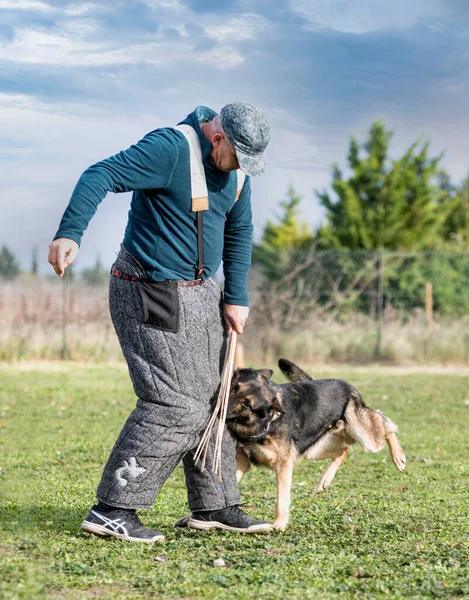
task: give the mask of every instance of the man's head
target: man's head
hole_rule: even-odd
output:
[[[263,114],[251,104],[239,102],[235,102],[225,106],[210,124],[210,141],[213,147],[211,155],[216,167],[221,170],[227,172],[240,168],[248,175],[261,175],[265,169],[265,162],[264,151],[270,139],[270,128]]]

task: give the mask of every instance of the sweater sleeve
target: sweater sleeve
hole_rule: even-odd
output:
[[[248,289],[248,276],[251,263],[252,249],[252,237],[253,227],[252,223],[251,200],[250,178],[246,177],[242,192],[238,200],[228,214],[225,226],[223,260],[225,281],[224,296],[224,303],[242,306],[249,306]]]
[[[169,184],[178,158],[178,134],[169,129],[157,129],[144,137],[141,141],[127,149],[88,168],[81,176],[74,190],[69,203],[65,211],[54,239],[65,237],[73,240],[80,244],[81,238],[97,208],[108,192],[116,193],[165,187]]]

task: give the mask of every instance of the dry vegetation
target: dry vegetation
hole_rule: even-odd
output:
[[[107,295],[107,288],[101,287],[84,286],[80,281],[68,283],[58,279],[23,277],[11,282],[5,282],[0,292],[0,360],[45,359],[70,358],[76,360],[95,361],[120,359],[120,350],[109,315]]]
[[[31,360],[68,359],[93,362],[122,360],[121,353],[109,316],[106,286],[86,286],[80,281],[67,283],[56,278],[22,276],[12,282],[4,282],[0,290],[0,360],[6,361]],[[252,294],[254,299],[249,326],[241,339],[244,343],[246,361],[255,364],[275,362],[280,355],[304,362],[340,362],[365,363],[375,360],[377,325],[373,317],[357,312],[332,316],[331,312],[315,311],[301,321],[295,320],[288,326],[272,317],[272,310],[268,315],[260,295]],[[436,318],[432,328],[428,329],[422,309],[416,309],[404,318],[399,311],[389,308],[384,311],[380,360],[394,363],[469,363],[469,319],[452,320]]]

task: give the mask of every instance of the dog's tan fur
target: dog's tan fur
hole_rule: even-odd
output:
[[[321,460],[330,458],[331,462],[322,474],[313,494],[323,493],[330,486],[338,470],[344,462],[348,453],[348,447],[358,441],[366,451],[375,452],[382,450],[387,442],[394,465],[402,472],[405,468],[405,457],[396,435],[397,426],[379,411],[371,409],[361,404],[358,397],[352,393],[348,399],[343,419],[338,421],[315,443],[300,456],[293,445],[282,436],[282,427],[278,428],[274,433],[267,435],[262,445],[254,443],[238,444],[237,451],[237,476],[239,481],[250,468],[252,462],[275,469],[277,481],[277,499],[274,529],[285,530],[289,519],[290,497],[293,468],[301,457],[310,460]]]

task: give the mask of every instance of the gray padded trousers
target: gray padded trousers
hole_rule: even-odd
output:
[[[218,390],[227,346],[227,338],[223,325],[221,309],[222,293],[218,285],[211,279],[195,287],[177,287],[180,317],[178,333],[162,331],[144,323],[143,306],[137,283],[111,276],[110,289],[110,312],[138,399],[136,407],[127,420],[116,442],[106,466],[97,491],[98,500],[115,507],[138,509],[150,508],[164,483],[182,458],[184,466],[189,506],[192,511],[218,509],[241,503],[236,481],[235,443],[225,430],[222,455],[223,483],[211,470],[214,438],[208,453],[205,472],[201,472],[199,465],[194,464],[193,455],[209,419]],[[113,267],[131,275],[146,277],[143,268],[132,255],[122,248]]]

